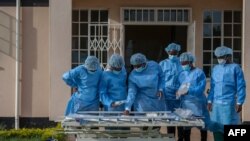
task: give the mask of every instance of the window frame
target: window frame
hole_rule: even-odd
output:
[[[236,53],[237,54],[242,54],[242,10],[215,10],[211,9],[209,10],[205,10],[203,11],[202,20],[202,29],[203,27],[202,36],[202,51],[203,69],[205,73],[207,78],[209,79],[211,75],[212,68],[217,64],[217,60],[214,54],[214,51],[217,46],[214,46],[214,39],[220,39],[220,45],[224,45],[232,48],[233,51],[232,60],[239,59],[239,61],[235,63],[238,63],[240,66],[242,63],[242,58],[239,56],[243,56],[241,55],[237,55],[240,57],[239,58],[235,58]],[[212,27],[211,30],[211,36],[205,36],[204,33],[206,29],[205,30],[205,25],[209,25],[209,24],[213,27],[214,24],[220,24],[218,23],[214,23],[213,20],[213,12],[216,12],[214,11],[220,12],[221,20],[220,22],[221,32],[220,36],[214,36],[213,33],[213,29]],[[225,29],[224,29],[226,25],[231,25],[231,36],[229,36],[225,35]],[[226,12],[230,12],[232,13],[231,22],[225,22],[225,16],[224,18]],[[212,13],[211,22],[205,22],[206,11],[207,12]],[[236,25],[240,26],[240,30],[238,32],[240,33],[239,36],[235,36],[234,33],[234,25]],[[210,49],[204,49],[204,43],[205,39],[210,39]],[[240,22],[235,22],[235,17],[234,15],[237,11],[239,15],[240,13]],[[206,61],[204,57],[207,52],[208,57],[210,52],[210,60],[208,61]],[[227,39],[231,40],[231,46],[230,46],[227,44],[225,44],[225,40]],[[237,50],[235,49],[236,47],[235,43],[238,39],[239,42],[238,43],[240,46]],[[209,67],[207,71],[205,68],[205,67]],[[204,63],[205,61],[211,63]]]

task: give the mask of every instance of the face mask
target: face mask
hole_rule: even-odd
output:
[[[118,75],[121,71],[112,70],[114,71],[112,71],[113,73]]]
[[[217,59],[219,64],[223,64],[222,65],[226,63],[226,60],[224,59]]]
[[[191,68],[189,64],[185,65],[183,65],[182,68],[184,71],[190,71]]]
[[[87,70],[89,74],[94,74],[96,72],[94,71]]]
[[[138,67],[140,68],[136,68],[135,71],[137,72],[141,72],[146,68],[144,67]]]
[[[169,55],[169,59],[172,60],[176,59],[178,57],[175,55]]]

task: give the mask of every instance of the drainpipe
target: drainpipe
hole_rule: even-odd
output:
[[[19,37],[20,33],[19,34],[20,30],[20,4],[20,0],[16,0],[16,64],[15,62],[16,66],[16,70],[15,91],[15,128],[16,130],[19,129],[19,90],[20,92],[19,85],[19,52],[20,44],[19,39],[20,41],[20,35]]]

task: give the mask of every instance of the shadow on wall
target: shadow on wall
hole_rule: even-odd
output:
[[[15,56],[16,40],[16,17],[14,17],[5,12],[1,10],[0,11],[0,52],[5,54],[6,55],[15,59],[16,54]],[[21,20],[20,27],[22,27],[22,22]],[[22,37],[22,33],[20,36],[20,40]]]
[[[19,57],[20,67],[20,75],[19,79],[21,83],[20,85],[21,89],[20,95],[21,104],[20,102],[21,108],[26,110],[21,110],[20,116],[24,115],[27,116],[32,116],[32,111],[33,76],[34,70],[37,70],[37,57],[38,53],[37,44],[37,30],[34,26],[34,21],[33,17],[35,12],[33,8],[20,8],[21,16],[20,14],[21,19],[20,28],[20,48],[19,53],[20,53]],[[16,59],[16,17],[9,14],[4,11],[4,9],[0,9],[0,71],[8,71],[8,68],[6,66],[6,62],[3,62],[3,60],[12,60],[13,63]],[[14,66],[10,68],[15,68],[15,64],[8,64]]]
[[[38,71],[37,62],[38,51],[37,46],[37,29],[33,25],[38,23],[34,23],[34,8],[23,8],[22,13],[22,19],[23,23],[22,27],[23,31],[22,32],[23,38],[22,47],[23,45],[22,58],[22,83],[22,94],[21,101],[22,115],[26,117],[32,117],[33,113],[33,108],[32,104],[34,104],[33,94],[34,95],[36,94],[35,93],[33,89],[34,78],[34,72]]]

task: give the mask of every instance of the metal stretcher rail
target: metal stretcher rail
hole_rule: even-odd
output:
[[[204,123],[201,117],[192,117],[187,119],[181,118],[177,115],[173,113],[167,111],[161,112],[131,112],[130,115],[125,115],[121,112],[89,111],[87,112],[78,112],[80,113],[70,115],[63,120],[61,122],[64,129],[64,133],[69,134],[76,134],[77,136],[76,140],[79,141],[85,140],[88,141],[96,140],[94,141],[115,140],[120,140],[118,141],[125,140],[138,141],[142,139],[145,140],[155,140],[153,141],[162,140],[166,140],[166,139],[170,140],[175,137],[160,133],[159,128],[163,126],[172,126],[195,127],[199,127],[204,128]]]

